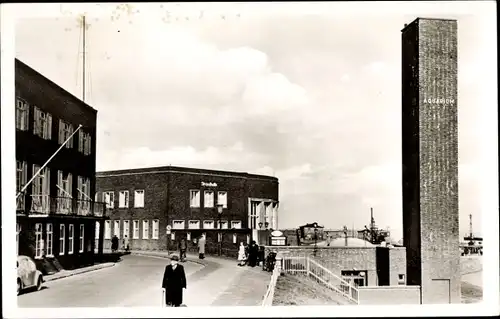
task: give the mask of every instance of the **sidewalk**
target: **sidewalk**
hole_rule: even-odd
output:
[[[188,262],[198,263],[205,266],[187,277],[187,288],[184,293],[184,302],[188,307],[197,306],[260,306],[270,280],[271,273],[262,271],[261,267],[249,268],[251,267],[239,267],[236,260],[209,256],[202,260],[198,259],[197,255],[188,253],[186,258]],[[154,251],[132,251],[132,254],[158,257],[169,258],[168,252]]]
[[[80,268],[72,270],[63,270],[51,275],[48,275],[44,276],[44,282],[47,282],[56,280],[68,277],[75,275],[82,274],[88,272],[102,269],[111,267],[115,265],[115,263],[109,262],[107,263],[103,263],[87,267]]]

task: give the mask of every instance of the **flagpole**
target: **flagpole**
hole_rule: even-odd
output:
[[[16,196],[16,199],[22,194],[31,183],[39,174],[48,164],[57,154],[70,140],[82,126],[83,125],[79,125],[78,127],[68,138],[56,151],[46,162],[33,176],[25,185],[19,192]]]

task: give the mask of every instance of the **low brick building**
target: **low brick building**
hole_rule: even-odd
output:
[[[264,245],[262,233],[278,228],[278,178],[244,173],[167,166],[160,167],[101,172],[97,173],[97,199],[107,202],[107,214],[110,220],[105,223],[105,247],[111,248],[111,236],[115,235],[123,242],[124,235],[128,237],[131,250],[160,250],[176,250],[181,238],[187,238],[189,250],[196,251],[196,241],[202,234],[206,234],[206,253],[236,256],[239,243],[254,240]],[[171,225],[171,234],[167,235],[166,227]]]
[[[404,247],[392,248],[375,246],[369,247],[323,247],[305,246],[287,246],[283,247],[273,246],[268,246],[266,249],[266,255],[271,251],[280,252],[285,256],[309,256],[340,277],[347,281],[353,281],[356,286],[366,287],[385,286],[402,286],[406,285],[406,251]]]

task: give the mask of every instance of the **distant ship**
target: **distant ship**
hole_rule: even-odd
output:
[[[475,236],[473,235],[472,226],[472,215],[469,215],[470,221],[470,230],[468,235],[464,236],[463,240],[465,240],[460,243],[461,256],[469,255],[482,255],[483,253],[483,238],[481,237]]]

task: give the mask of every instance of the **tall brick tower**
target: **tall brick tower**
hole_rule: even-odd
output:
[[[458,191],[458,140],[457,117],[457,21],[451,20],[418,18],[402,30],[402,121],[403,183],[403,231],[407,257],[407,285],[421,285],[422,304],[460,303],[460,273]]]

